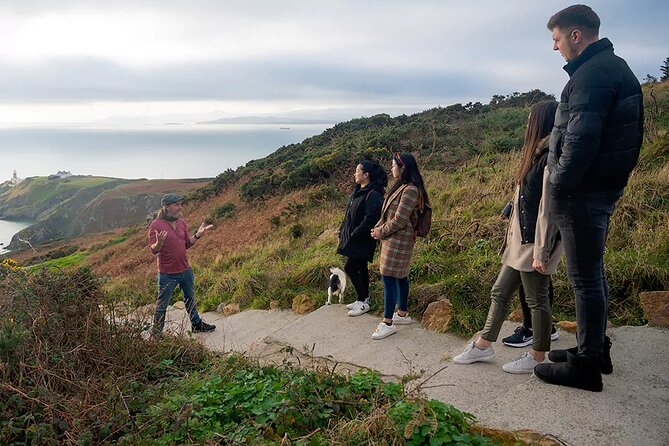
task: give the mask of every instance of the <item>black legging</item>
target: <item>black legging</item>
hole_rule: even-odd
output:
[[[369,277],[368,262],[363,259],[357,259],[348,257],[344,266],[344,270],[349,277],[356,291],[358,301],[364,301],[368,299],[369,295]]]
[[[532,329],[532,322],[531,311],[526,301],[525,294],[522,284],[521,284],[518,291],[522,310],[523,318],[523,324],[527,329]],[[554,296],[554,289],[552,281],[552,277],[549,283],[549,289],[548,291],[549,303],[552,309],[552,307]]]

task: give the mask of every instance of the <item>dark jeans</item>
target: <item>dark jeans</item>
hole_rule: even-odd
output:
[[[157,282],[159,291],[156,310],[154,317],[154,322],[153,331],[160,332],[164,329],[166,309],[171,300],[174,291],[177,285],[180,287],[183,293],[183,300],[192,325],[199,325],[202,321],[196,308],[194,288],[194,275],[191,268],[181,273],[170,274],[162,273],[158,273]]]
[[[400,311],[408,311],[408,305],[409,283],[408,277],[400,279],[393,277],[381,275],[384,291],[384,318],[388,319],[392,319],[396,305]]]
[[[358,301],[366,301],[369,297],[369,277],[368,262],[363,259],[358,259],[347,257],[344,267],[344,270],[349,277],[356,291]]]
[[[532,317],[531,310],[527,302],[525,291],[521,283],[518,292],[522,311],[523,321],[523,326],[529,329],[532,329]],[[551,308],[553,303],[554,297],[554,287],[551,278],[549,281],[548,294],[549,304]]]
[[[567,264],[567,273],[574,291],[578,336],[578,355],[597,356],[602,352],[606,327],[608,300],[608,286],[605,276],[603,259],[610,218],[621,193],[615,192],[599,192],[597,193],[583,193],[566,197],[554,198],[551,202],[551,213],[560,232]]]

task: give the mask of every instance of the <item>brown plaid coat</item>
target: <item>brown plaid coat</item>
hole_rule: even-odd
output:
[[[402,186],[384,201],[381,218],[375,227],[381,241],[380,271],[381,275],[399,278],[403,278],[408,276],[416,237],[411,218],[417,207],[419,198],[418,188],[413,183]]]

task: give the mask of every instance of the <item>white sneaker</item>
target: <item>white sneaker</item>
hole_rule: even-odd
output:
[[[532,374],[535,366],[541,363],[535,359],[533,355],[528,352],[510,362],[503,365],[502,369],[506,372],[514,374]]]
[[[400,316],[396,311],[393,316],[392,320],[394,325],[409,325],[413,323],[413,321],[409,315],[408,313],[404,316]]]
[[[369,311],[370,307],[368,303],[363,302],[359,301],[356,301],[353,305],[352,309],[348,312],[348,316],[354,317],[357,316],[361,315]]]
[[[353,302],[345,305],[346,309],[351,310],[355,307],[356,303],[360,301],[358,301],[357,300]],[[369,299],[368,299],[364,301],[364,302],[369,305]]]
[[[396,333],[397,329],[395,325],[388,326],[385,322],[381,322],[377,327],[376,331],[372,335],[372,340],[378,340],[383,339],[395,333]]]
[[[494,358],[495,354],[494,350],[492,346],[486,349],[481,349],[475,346],[475,341],[467,345],[467,346],[462,353],[454,357],[453,358],[453,362],[457,364],[470,364],[476,362],[485,362],[490,360]]]

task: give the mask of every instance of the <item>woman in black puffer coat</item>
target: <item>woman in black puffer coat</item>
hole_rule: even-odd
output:
[[[357,296],[356,302],[348,305],[349,316],[357,316],[369,312],[369,277],[368,262],[372,262],[377,242],[372,238],[370,233],[372,228],[379,219],[384,198],[385,188],[388,182],[386,173],[382,166],[374,162],[366,160],[357,165],[354,177],[356,184],[347,208],[345,218],[339,230],[339,244],[336,252],[347,257],[344,269],[354,286]]]

